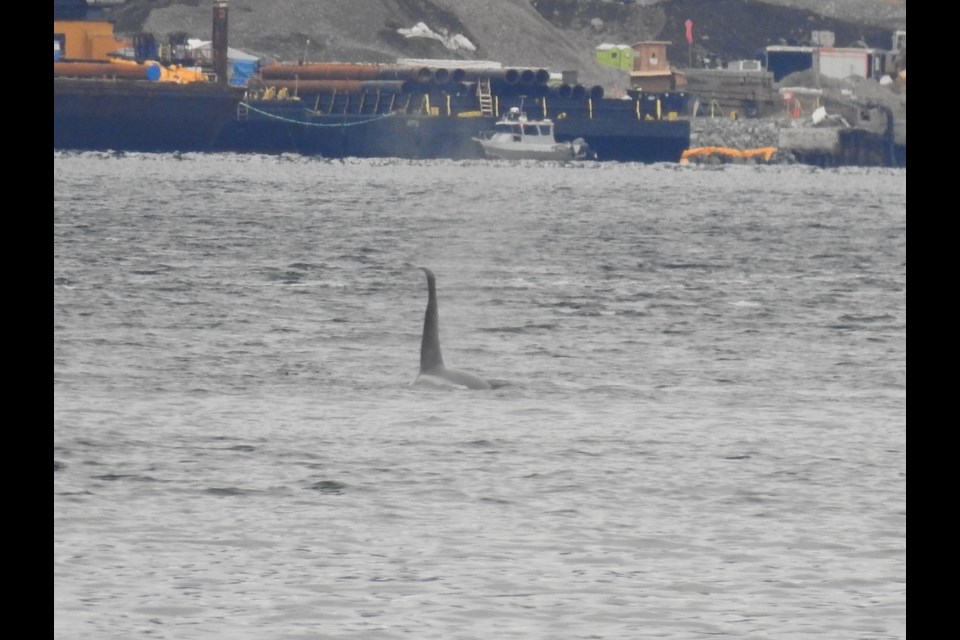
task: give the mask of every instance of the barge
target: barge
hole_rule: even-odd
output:
[[[215,150],[225,127],[235,116],[237,107],[244,95],[243,90],[215,83],[176,84],[143,80],[109,80],[86,78],[54,77],[54,149],[137,151],[158,152]]]
[[[293,153],[331,157],[381,157],[470,159],[486,157],[477,140],[513,108],[532,118],[553,120],[556,142],[565,143],[582,139],[599,160],[647,162],[677,162],[690,141],[690,122],[662,109],[664,96],[641,96],[628,100],[591,97],[589,93],[548,89],[545,85],[520,89],[492,88],[485,94],[482,80],[454,87],[430,84],[400,87],[397,91],[373,85],[359,91],[298,87],[295,94],[267,82],[238,103],[236,116],[225,125],[218,139],[218,151]],[[663,116],[657,118],[657,104]]]
[[[245,89],[214,82],[179,83],[112,77],[69,77],[62,63],[54,81],[54,149],[290,153],[328,157],[381,157],[467,159],[484,157],[482,146],[474,140],[514,107],[534,119],[552,119],[557,142],[585,141],[600,160],[651,162],[678,162],[690,139],[690,123],[670,109],[679,108],[679,96],[637,94],[629,100],[602,98],[602,89],[534,84],[518,86],[492,81],[487,74],[474,81],[450,82],[393,80],[284,81],[259,78]]]
[[[188,56],[175,56],[181,41],[159,46],[150,34],[139,34],[127,48],[134,54],[127,58],[116,56],[125,43],[113,38],[110,23],[75,20],[85,0],[69,0],[78,13],[58,22],[58,6],[55,2],[54,49],[54,149],[98,150],[296,153],[329,157],[388,157],[465,159],[485,157],[477,139],[513,108],[537,120],[552,119],[557,143],[584,140],[599,160],[678,162],[690,139],[690,122],[677,116],[684,111],[683,96],[635,93],[628,99],[605,99],[602,88],[566,84],[550,86],[551,73],[541,68],[501,68],[498,63],[399,61],[395,64],[323,63],[277,64],[263,66],[244,87],[231,86],[227,41],[227,0],[214,0],[210,64],[200,65]]]

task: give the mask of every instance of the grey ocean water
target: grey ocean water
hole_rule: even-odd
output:
[[[324,160],[287,156],[54,153],[54,633],[56,638],[272,639],[903,638],[906,634],[906,170],[805,167]],[[437,274],[442,345],[447,364],[507,383],[493,392],[414,388],[426,291],[422,264]]]

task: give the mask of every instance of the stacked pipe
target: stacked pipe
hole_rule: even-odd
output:
[[[523,95],[540,97],[550,95],[578,100],[603,98],[603,88],[599,86],[568,85],[548,86],[550,75],[548,69],[512,67],[479,67],[453,68],[398,64],[351,63],[329,62],[298,64],[273,64],[262,67],[259,80],[250,86],[284,88],[302,93],[330,92],[347,93],[375,92],[392,93],[425,92],[434,87],[453,93],[461,93],[471,90],[470,84],[485,80],[490,82],[492,93],[505,96]]]
[[[550,87],[549,95],[556,98],[579,100],[591,99],[596,100],[603,98],[604,94],[604,90],[602,86],[596,85],[588,87],[578,84],[574,85],[564,84]]]
[[[344,63],[332,62],[328,63],[287,64],[273,64],[265,66],[261,69],[261,77],[265,80],[397,80],[408,82],[431,83],[438,85],[476,81],[485,77],[493,82],[509,85],[546,85],[549,79],[549,72],[545,69],[511,68],[455,68],[418,66],[398,64]]]
[[[390,65],[351,63],[310,63],[301,65],[285,64],[272,64],[261,68],[261,77],[265,80],[392,80],[427,83],[434,79],[434,74],[428,67],[413,67],[402,65]]]
[[[54,77],[101,78],[111,78],[129,80],[148,80],[155,81],[160,79],[162,71],[158,63],[153,62],[145,64],[106,62],[54,62]]]

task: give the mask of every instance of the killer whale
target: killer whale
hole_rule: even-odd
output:
[[[425,313],[421,345],[419,374],[415,382],[446,386],[452,385],[465,387],[471,389],[488,390],[494,388],[490,382],[474,374],[449,368],[444,365],[440,347],[438,309],[436,290],[436,279],[434,273],[426,267],[419,267],[425,272],[428,286],[428,301]]]

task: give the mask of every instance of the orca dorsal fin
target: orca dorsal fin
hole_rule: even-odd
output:
[[[425,267],[420,267],[426,273],[428,288],[428,301],[425,313],[420,356],[420,372],[424,373],[444,365],[440,347],[439,334],[438,306],[436,292],[436,281],[435,276],[431,270]]]

